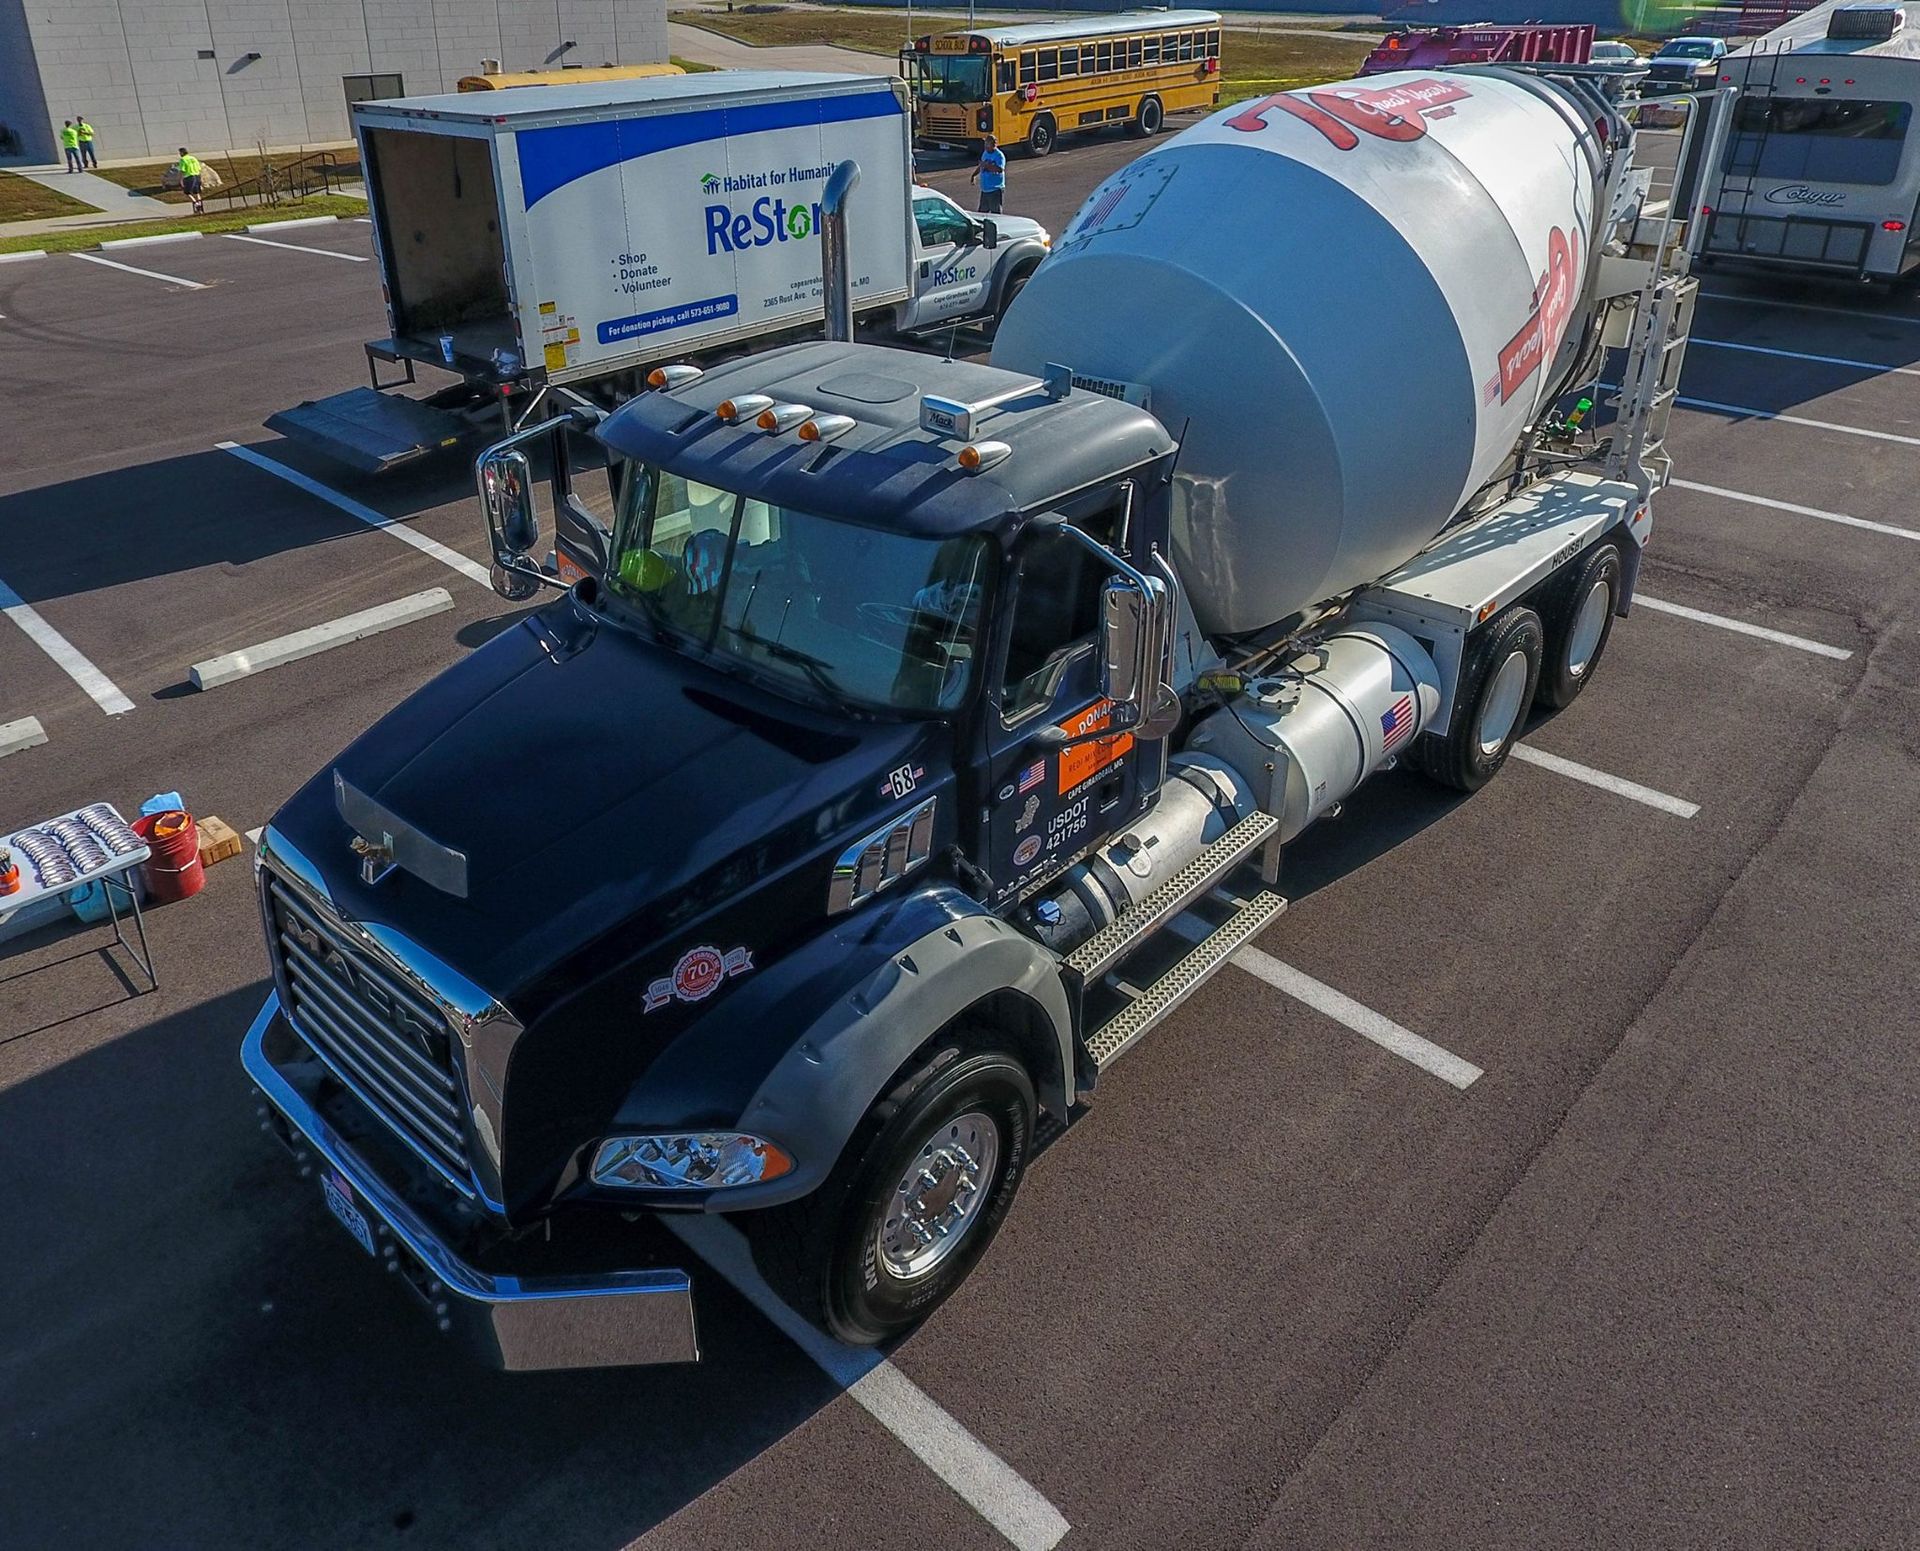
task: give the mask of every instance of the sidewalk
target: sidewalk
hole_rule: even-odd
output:
[[[175,213],[175,208],[161,201],[137,194],[118,184],[89,172],[71,173],[56,165],[33,167],[10,167],[8,171],[53,190],[92,205],[112,220],[123,221],[157,218]],[[55,219],[54,225],[101,224],[100,217],[73,216]],[[9,230],[24,229],[28,223],[9,223]]]
[[[669,51],[675,56],[719,69],[779,70],[862,73],[873,75],[891,75],[898,69],[896,58],[853,49],[814,45],[784,47],[751,45],[700,27],[668,21]]]

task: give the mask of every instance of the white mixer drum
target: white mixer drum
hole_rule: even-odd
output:
[[[1547,81],[1513,75],[1400,73],[1249,101],[1217,113],[1111,176],[1091,196],[1000,325],[993,363],[1036,374],[1051,361],[1085,376],[1147,385],[1152,410],[1181,442],[1174,505],[1174,554],[1203,630],[1219,635],[1252,631],[1383,575],[1424,546],[1497,470],[1555,382],[1555,358],[1579,340],[1604,149],[1575,100]]]

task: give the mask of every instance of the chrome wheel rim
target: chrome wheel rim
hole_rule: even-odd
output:
[[[1000,1146],[999,1128],[991,1117],[975,1109],[943,1122],[926,1138],[896,1184],[876,1234],[875,1248],[880,1265],[893,1277],[904,1280],[926,1276],[952,1255],[980,1221],[994,1179]]]
[[[1525,654],[1517,649],[1507,657],[1495,674],[1481,711],[1477,741],[1481,754],[1490,756],[1498,751],[1512,732],[1519,718],[1526,683],[1528,666]]]
[[[1570,633],[1567,664],[1569,673],[1576,678],[1582,676],[1591,664],[1597,649],[1611,605],[1611,586],[1604,576],[1595,580],[1581,603]]]

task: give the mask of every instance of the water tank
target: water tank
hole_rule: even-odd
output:
[[[1174,496],[1174,552],[1202,628],[1217,635],[1249,632],[1381,576],[1420,550],[1490,478],[1565,370],[1584,321],[1604,146],[1574,100],[1549,82],[1517,74],[1407,72],[1272,96],[1225,109],[1137,159],[1097,187],[1000,325],[993,363],[1030,373],[1063,362],[1079,377],[1146,385],[1152,410],[1181,444]]]

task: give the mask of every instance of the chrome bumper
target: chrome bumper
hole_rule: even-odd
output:
[[[242,1043],[242,1064],[251,1080],[296,1134],[347,1181],[376,1220],[374,1226],[389,1266],[398,1268],[429,1303],[444,1329],[458,1329],[493,1365],[511,1371],[698,1361],[690,1277],[681,1270],[668,1268],[527,1279],[483,1272],[465,1263],[446,1246],[418,1213],[368,1168],[266,1056],[266,1038],[281,1010],[277,991],[267,998]]]

